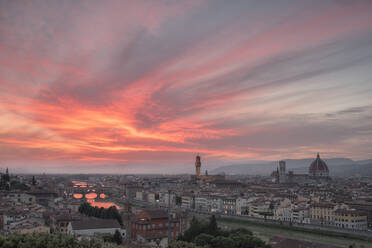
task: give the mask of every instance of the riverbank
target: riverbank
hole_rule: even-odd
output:
[[[257,236],[267,242],[268,242],[271,237],[276,236],[281,236],[301,240],[315,242],[323,244],[334,245],[347,248],[351,245],[357,245],[357,247],[371,247],[372,244],[372,240],[365,239],[362,237],[360,237],[338,233],[324,231],[303,229],[296,227],[291,227],[285,226],[275,225],[268,223],[263,223],[244,220],[240,220],[225,218],[218,218],[218,222],[220,227],[224,229],[242,228],[246,228],[250,230]],[[194,214],[200,218],[208,218],[208,215],[202,215]]]

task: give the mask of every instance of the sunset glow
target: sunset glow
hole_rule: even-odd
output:
[[[240,1],[189,0],[183,1],[51,1],[46,6],[43,1],[0,1],[0,167],[11,167],[20,171],[33,169],[50,172],[110,172],[131,173],[154,172],[158,173],[191,171],[196,153],[201,153],[208,169],[218,165],[254,160],[279,160],[285,158],[313,157],[318,152],[327,157],[371,158],[372,151],[372,1],[294,1],[270,1]],[[97,194],[89,193],[86,198],[96,198]]]

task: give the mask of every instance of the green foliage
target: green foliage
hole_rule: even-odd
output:
[[[210,218],[209,223],[207,227],[206,232],[207,233],[211,235],[218,235],[219,232],[216,219],[215,215],[212,215]]]
[[[195,238],[194,243],[198,246],[208,246],[214,238],[214,236],[207,234],[203,233],[199,235]]]
[[[59,234],[38,233],[20,234],[11,234],[7,236],[0,236],[0,247],[5,248],[66,248],[64,247],[73,248],[117,248],[120,247],[113,244],[105,243],[101,240],[94,238],[89,240],[85,239],[79,240],[74,236]]]
[[[96,207],[92,207],[89,203],[85,202],[81,204],[78,210],[79,210],[79,212],[88,216],[92,216],[97,218],[108,219],[116,219],[122,227],[123,223],[122,218],[119,212],[115,206],[111,206],[110,208],[106,209],[105,210],[102,206],[101,208]]]
[[[217,236],[221,234],[222,231],[218,228],[216,219],[214,215],[213,214],[210,218],[209,222],[205,223],[206,222],[201,222],[196,218],[194,216],[192,220],[191,220],[189,229],[185,231],[183,237],[182,235],[181,240],[185,241],[190,242],[194,241],[195,237],[197,237],[199,234],[204,233],[209,234],[213,236]]]
[[[224,248],[228,247],[233,248],[235,247],[235,245],[234,241],[230,238],[222,236],[218,236],[211,240],[210,246],[214,248]]]
[[[97,236],[105,242],[109,242],[113,243],[114,242],[113,239],[113,235],[109,234],[101,234]]]
[[[199,235],[201,233],[206,233],[206,223],[201,222],[196,218],[194,216],[190,222],[190,228],[185,231],[183,236],[180,239],[184,241],[190,242],[194,241],[195,237]]]
[[[261,226],[271,228],[278,228],[282,230],[288,230],[297,232],[308,233],[330,237],[343,238],[353,239],[365,241],[372,242],[372,237],[365,236],[352,233],[341,233],[333,231],[322,230],[314,229],[309,229],[304,227],[294,226],[285,225],[273,223],[263,222],[249,221],[251,220],[241,219],[242,220],[227,218],[223,218],[223,222],[237,224],[237,223],[241,224],[245,224],[249,223],[253,224],[257,226]]]
[[[253,247],[251,248],[258,247],[265,247],[265,242],[258,238],[247,234],[241,234],[237,233],[239,234],[234,234],[230,235],[230,237],[234,242],[234,246],[232,247],[239,248],[248,248]]]
[[[170,242],[169,248],[199,248],[199,246],[197,246],[193,243],[182,241],[175,241],[171,243]]]
[[[208,223],[201,222],[194,217],[190,223],[190,228],[186,230],[183,236],[179,238],[181,243],[176,243],[174,247],[194,247],[192,246],[186,246],[192,244],[197,247],[210,248],[222,248],[226,247],[233,248],[265,248],[269,247],[265,242],[258,238],[253,236],[253,233],[247,229],[241,228],[229,231],[224,231],[218,228],[217,222],[215,217],[211,216]]]

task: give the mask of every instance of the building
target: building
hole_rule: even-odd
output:
[[[206,170],[204,175],[201,174],[201,165],[202,167],[201,158],[199,154],[196,156],[195,165],[195,175],[191,177],[196,180],[210,180],[219,179],[223,179],[225,178],[224,175],[208,175],[208,171]]]
[[[229,215],[236,215],[236,206],[237,198],[233,197],[225,197],[227,198],[223,198],[223,213]]]
[[[209,205],[209,201],[207,197],[199,196],[200,197],[195,197],[195,210],[203,212],[205,212],[209,211],[210,207]]]
[[[196,172],[196,176],[198,179],[201,175],[200,173],[201,167],[201,159],[199,155],[199,153],[196,157],[195,166]]]
[[[279,166],[276,171],[272,172],[272,176],[277,183],[284,184],[288,183],[307,184],[311,184],[328,183],[331,179],[329,176],[329,169],[326,163],[320,157],[319,152],[316,158],[310,165],[308,170],[308,174],[294,174],[293,171],[286,171],[286,161],[279,161]]]
[[[181,207],[185,209],[194,209],[195,207],[195,197],[193,195],[189,194],[190,195],[183,195],[181,198]]]
[[[28,192],[28,194],[35,197],[36,201],[36,203],[46,207],[48,207],[54,203],[54,199],[58,197],[58,195],[56,192],[47,190],[36,190]]]
[[[135,199],[137,200],[142,201],[144,200],[144,192],[142,191],[138,191],[137,190],[136,195]]]
[[[18,192],[10,192],[7,196],[7,198],[11,200],[16,203],[33,204],[37,203],[36,202],[36,197],[32,195],[26,193]]]
[[[262,199],[258,199],[250,203],[249,204],[249,216],[260,218],[270,219],[274,219],[274,216],[273,207],[270,201],[269,201]]]
[[[355,230],[367,230],[367,216],[364,212],[355,210],[345,209],[337,209],[334,213],[334,224],[336,227]]]
[[[166,210],[162,209],[145,209],[137,215],[133,221],[132,220],[131,233],[132,239],[144,242],[155,245],[157,241],[165,243],[162,240],[167,238],[168,232],[168,224],[170,222],[171,239],[174,240],[187,229],[187,217],[183,212],[176,213],[172,213],[168,222],[168,214]]]
[[[308,208],[296,208],[292,210],[292,222],[298,223],[309,224],[310,224],[310,212]]]
[[[249,205],[248,207],[249,200],[245,198],[239,197],[236,200],[236,214],[239,215],[249,215]]]
[[[334,221],[334,211],[336,208],[336,204],[332,203],[315,203],[311,205],[310,210],[310,216],[312,224],[329,225],[333,225]]]
[[[223,201],[221,197],[214,196],[216,197],[212,197],[209,199],[210,203],[209,202],[210,208],[210,212],[213,213],[221,213],[223,210]]]
[[[125,230],[121,229],[120,225],[117,220],[113,219],[95,219],[91,219],[75,221],[70,222],[68,226],[68,234],[73,234],[79,236],[93,236],[97,234],[109,234],[113,235],[117,231],[119,231],[123,238],[124,237],[126,236]]]
[[[372,228],[372,202],[370,202],[363,200],[358,200],[356,201],[346,202],[346,204],[352,208],[363,212],[367,214],[367,219],[369,229],[370,228]]]
[[[50,216],[51,228],[51,232],[63,233],[67,234],[68,232],[68,227],[71,222],[80,220],[83,219],[79,216],[70,214],[65,212],[66,213],[61,213],[56,215],[52,215]]]
[[[16,210],[8,210],[10,211],[5,211],[2,213],[3,227],[2,229],[8,231],[9,231],[24,221],[27,220],[27,213],[26,211]]]

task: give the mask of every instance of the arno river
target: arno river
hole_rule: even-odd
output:
[[[102,193],[98,195],[95,192],[95,185],[93,184],[88,184],[87,182],[81,181],[73,181],[71,182],[75,185],[72,187],[76,188],[80,187],[81,188],[89,188],[86,190],[90,193],[86,193],[85,195],[86,200],[93,206],[108,208],[112,206],[116,206],[117,210],[121,208],[116,204],[113,202],[111,202],[103,199],[107,198],[106,197],[106,195]],[[72,196],[76,199],[81,199],[85,196],[83,194],[76,193]]]

